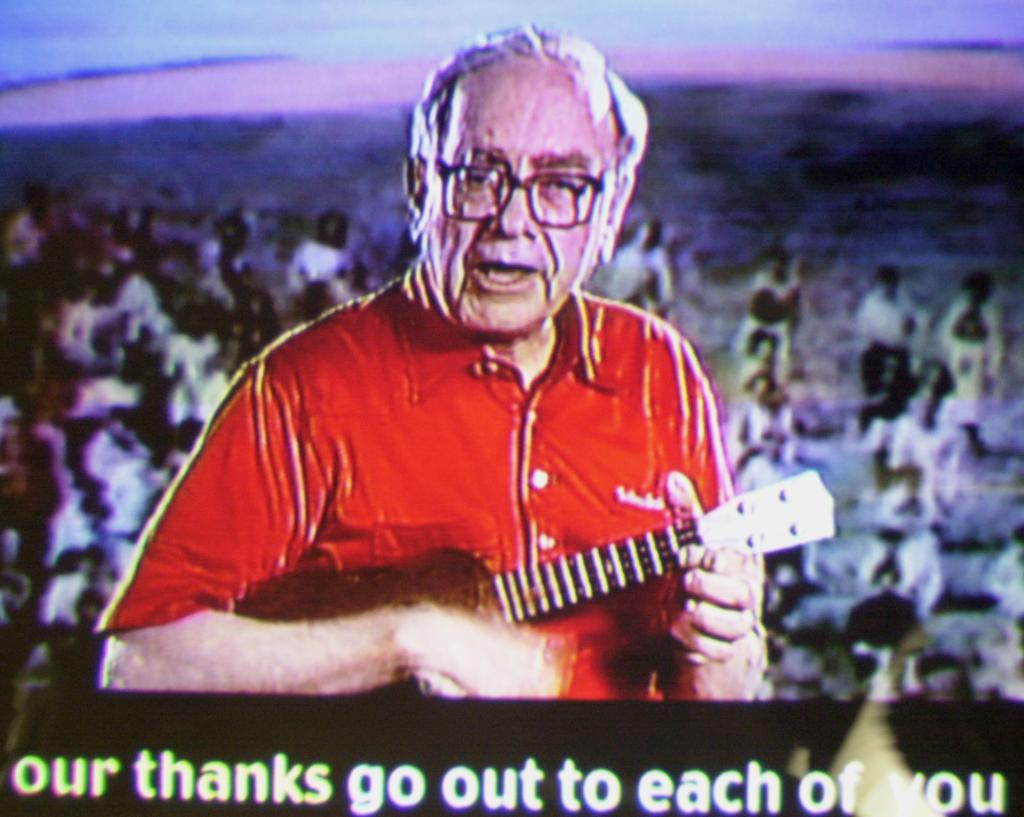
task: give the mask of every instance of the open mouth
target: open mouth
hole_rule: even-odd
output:
[[[479,281],[488,289],[515,289],[527,283],[540,274],[540,269],[529,265],[511,262],[492,260],[481,260],[475,264],[473,268]]]

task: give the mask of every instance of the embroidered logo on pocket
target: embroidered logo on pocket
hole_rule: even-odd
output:
[[[650,493],[640,494],[630,489],[623,486],[617,486],[615,490],[615,496],[616,500],[623,504],[642,509],[652,511],[662,511],[666,510],[666,504],[664,498]]]

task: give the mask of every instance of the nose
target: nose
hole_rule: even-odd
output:
[[[536,225],[531,213],[527,189],[520,184],[514,183],[505,205],[500,208],[494,220],[494,230],[500,235],[506,236],[533,235],[536,229]]]

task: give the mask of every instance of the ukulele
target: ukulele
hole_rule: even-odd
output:
[[[469,552],[445,549],[403,565],[345,572],[307,570],[276,577],[254,586],[235,606],[236,613],[269,620],[323,619],[362,612],[385,604],[396,605],[429,602],[497,612],[511,624],[544,618],[660,577],[678,569],[684,547],[732,548],[759,554],[772,553],[834,536],[834,501],[817,473],[808,471],[778,483],[740,495],[697,518],[687,518],[668,527],[493,575]]]

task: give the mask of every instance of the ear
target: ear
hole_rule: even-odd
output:
[[[612,259],[616,250],[626,211],[631,200],[635,185],[635,174],[620,166],[615,178],[615,187],[599,249],[600,264],[608,264]]]
[[[405,189],[407,197],[417,220],[422,213],[426,195],[426,163],[421,157],[412,157],[406,160],[405,171]]]

